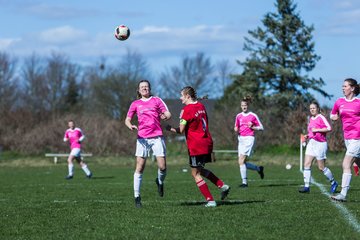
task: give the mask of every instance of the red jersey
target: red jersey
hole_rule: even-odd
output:
[[[209,131],[207,113],[204,105],[200,102],[196,102],[184,106],[180,115],[181,123],[185,125],[185,133],[189,154],[190,156],[194,156],[208,154],[212,153],[213,147],[213,143],[211,135]]]

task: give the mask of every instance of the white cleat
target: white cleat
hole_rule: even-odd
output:
[[[215,201],[208,201],[206,205],[204,206],[207,207],[216,207],[217,205]]]
[[[331,196],[331,199],[337,201],[342,202],[346,202],[346,196],[345,196],[340,193],[340,194],[335,195]]]

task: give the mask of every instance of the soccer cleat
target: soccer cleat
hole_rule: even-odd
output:
[[[164,184],[159,184],[158,178],[156,178],[155,181],[157,185],[158,189],[159,196],[162,197],[164,196]]]
[[[65,177],[66,180],[70,180],[74,177],[71,175],[69,175]]]
[[[229,194],[230,188],[228,185],[224,185],[222,188],[224,189],[221,191],[221,200],[224,200],[227,196]]]
[[[310,193],[310,187],[304,187],[300,189],[299,188],[299,193]]]
[[[331,183],[330,193],[335,193],[338,186],[338,183],[335,181],[333,181],[332,185]]]
[[[137,208],[141,208],[142,207],[141,198],[140,196],[139,196],[135,198],[135,207]]]
[[[241,188],[247,188],[248,186],[248,184],[242,183],[242,184],[238,186]]]
[[[215,201],[208,201],[206,205],[204,206],[207,207],[216,207],[217,205]]]
[[[263,166],[259,166],[259,171],[258,172],[260,176],[261,179],[264,179],[264,167]]]
[[[345,196],[340,193],[339,194],[331,196],[331,199],[337,201],[342,202],[346,202],[346,196]]]
[[[86,176],[89,180],[90,179],[92,178],[92,173],[90,171],[90,174]]]

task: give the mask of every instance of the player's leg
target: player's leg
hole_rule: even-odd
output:
[[[200,172],[201,176],[202,176],[208,179],[221,190],[221,200],[223,200],[227,197],[228,193],[229,195],[230,187],[226,184],[220,179],[211,171],[207,169],[203,168],[202,168]],[[209,157],[211,157],[210,155]]]
[[[76,156],[73,156],[70,152],[70,156],[69,154],[67,161],[68,165],[68,174],[65,178],[68,180],[72,179],[74,174],[74,168],[73,161],[75,157]]]
[[[136,165],[134,174],[133,179],[134,195],[135,199],[135,203],[136,207],[140,207],[142,206],[141,201],[140,192],[141,188],[142,180],[143,173],[145,168],[146,158],[141,157],[137,156],[139,157],[136,157]]]
[[[158,188],[158,192],[160,197],[163,197],[164,193],[164,183],[167,172],[166,155],[166,147],[165,142],[163,138],[159,137],[160,138],[153,139],[152,151],[156,157],[158,168],[157,177],[155,180],[156,183]]]
[[[204,163],[202,162],[202,158],[198,156],[189,156],[189,162],[191,169],[191,173],[202,195],[203,195],[207,202],[206,207],[216,207],[216,203],[209,189],[207,184],[204,180],[201,175],[201,171],[203,167]]]
[[[247,179],[247,168],[245,162],[246,164],[246,160],[247,156],[242,154],[240,154],[238,158],[238,162],[240,167],[240,175],[242,179],[242,185],[241,183],[240,187],[244,187],[243,188],[248,186]]]
[[[311,168],[312,162],[314,158],[314,156],[308,155],[306,153],[304,161],[304,169],[303,173],[304,183],[304,187],[300,189],[299,190],[300,193],[309,193],[310,191],[311,172]]]
[[[317,162],[318,168],[324,175],[329,181],[331,185],[330,190],[331,194],[332,193],[336,192],[337,186],[338,188],[338,184],[333,175],[330,169],[325,165],[326,159],[317,159]]]
[[[92,175],[92,173],[88,167],[88,166],[85,161],[84,162],[81,156],[77,156],[76,159],[79,164],[84,172],[87,178],[91,179]]]
[[[345,144],[347,149],[342,165],[343,170],[341,187],[342,187],[340,194],[330,197],[334,200],[341,201],[346,201],[346,197],[350,186],[352,175],[351,168],[354,162],[358,162],[358,158],[360,158],[360,140],[345,140]]]
[[[261,179],[265,178],[264,177],[264,167],[262,166],[258,166],[252,163],[248,162],[245,163],[247,169],[257,171],[259,174]]]
[[[135,157],[136,155],[136,165],[133,177],[133,183],[135,202],[135,206],[139,208],[142,207],[140,193],[142,181],[142,176],[145,168],[146,160],[149,154],[149,149],[147,141],[147,139],[137,139]]]

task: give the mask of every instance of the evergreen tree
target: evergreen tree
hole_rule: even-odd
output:
[[[267,13],[262,21],[264,26],[248,32],[251,36],[245,38],[244,50],[250,53],[244,62],[237,61],[244,69],[242,75],[233,75],[234,81],[225,92],[224,96],[224,100],[238,98],[248,93],[260,102],[265,102],[274,101],[282,107],[294,107],[313,98],[311,91],[317,92],[326,97],[332,97],[322,89],[325,84],[322,78],[316,79],[311,77],[307,74],[314,69],[317,61],[321,59],[314,51],[315,44],[312,40],[313,25],[307,27],[296,10],[297,5],[291,0],[275,0],[276,12],[272,13]]]

